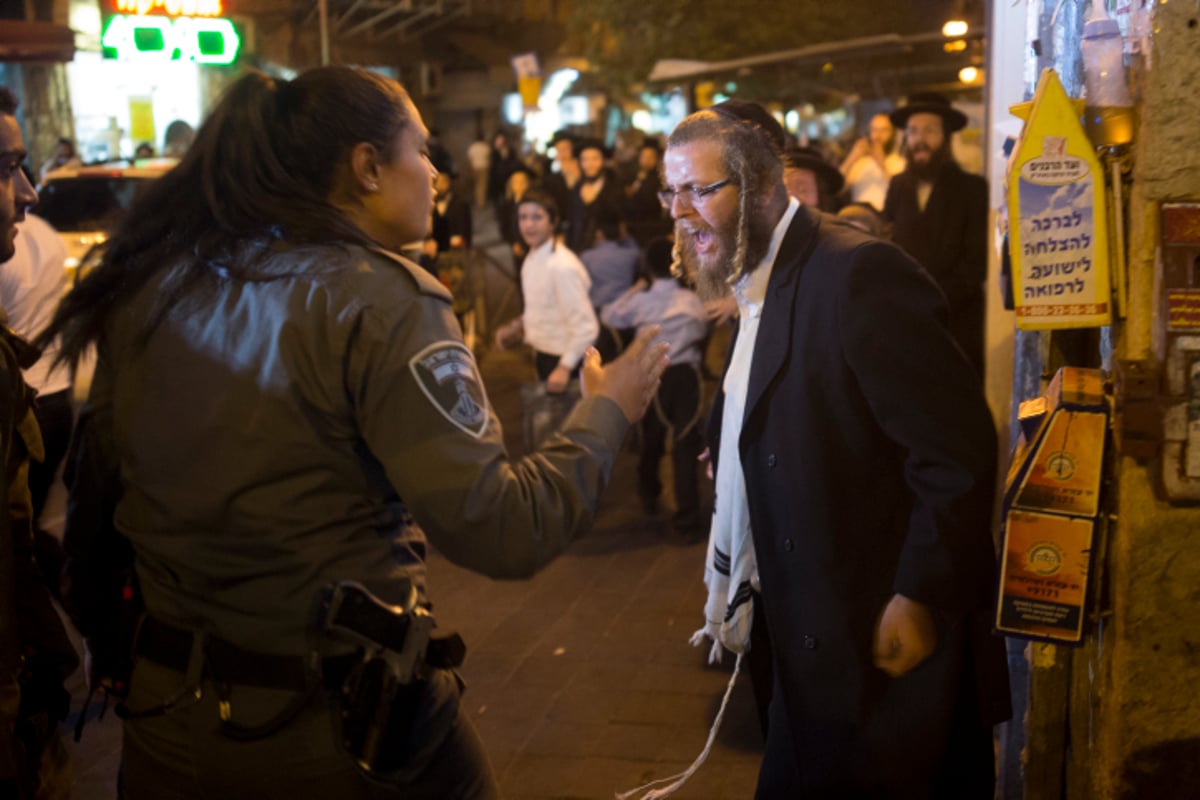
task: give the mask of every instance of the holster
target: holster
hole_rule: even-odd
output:
[[[408,767],[423,733],[417,729],[422,717],[422,707],[430,688],[426,682],[433,670],[457,668],[465,655],[465,645],[456,633],[434,636],[435,621],[429,611],[420,605],[415,587],[410,586],[403,605],[387,604],[359,583],[343,580],[328,589],[321,609],[321,629],[328,638],[353,642],[359,651],[334,699],[342,744],[361,770],[373,778],[385,780]]]

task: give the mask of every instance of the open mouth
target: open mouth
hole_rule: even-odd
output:
[[[696,230],[689,233],[691,238],[696,252],[700,254],[709,254],[715,250],[715,238],[711,230]]]

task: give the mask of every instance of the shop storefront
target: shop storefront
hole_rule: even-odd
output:
[[[242,45],[239,29],[227,16],[222,0],[102,0],[98,3],[76,0],[71,9],[71,26],[81,33],[82,46],[68,70],[77,147],[84,162],[132,158],[139,146],[147,143],[157,155],[164,149],[164,133],[173,122],[182,121],[193,129],[199,125],[207,107],[215,70],[222,76],[235,61]]]

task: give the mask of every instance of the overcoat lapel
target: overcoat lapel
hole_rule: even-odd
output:
[[[743,429],[765,392],[785,362],[790,352],[795,310],[795,298],[801,275],[816,244],[820,215],[801,207],[797,212],[783,240],[770,277],[756,340],[747,391]]]

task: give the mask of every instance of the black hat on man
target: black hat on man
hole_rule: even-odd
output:
[[[781,125],[765,108],[755,102],[731,99],[712,106],[708,109],[724,117],[737,121],[749,123],[760,127],[779,152],[783,153],[787,145],[787,137]]]
[[[953,107],[945,96],[934,92],[920,92],[911,94],[906,105],[894,110],[888,115],[895,127],[903,129],[912,115],[918,113],[929,113],[938,115],[942,118],[945,132],[948,135],[962,129],[966,125],[967,119],[965,115]]]
[[[599,151],[605,159],[610,157],[611,153],[601,140],[589,137],[575,140],[574,148],[576,156],[580,155],[586,150],[593,149]]]
[[[825,187],[829,194],[835,195],[841,191],[845,183],[845,179],[839,170],[825,159],[819,151],[812,147],[794,146],[786,151],[783,159],[785,167],[809,170],[815,174],[819,182]]]

